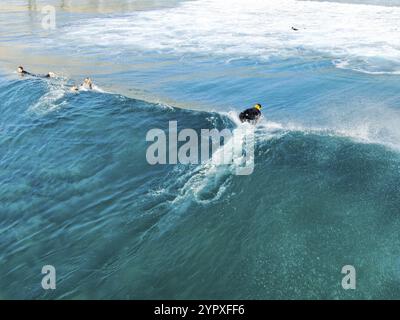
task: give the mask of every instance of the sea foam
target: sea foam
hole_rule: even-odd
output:
[[[180,55],[195,54],[212,55],[230,61],[244,57],[264,60],[274,57],[299,57],[304,56],[329,57],[337,67],[375,74],[396,74],[400,72],[400,44],[398,40],[398,33],[400,29],[400,8],[384,6],[328,2],[281,0],[262,1],[258,0],[197,0],[183,3],[177,7],[102,18],[90,18],[64,27],[59,36],[61,41],[66,44],[72,42],[74,46],[89,48],[95,47],[107,50],[108,54],[129,54],[133,50],[141,52],[156,52]],[[299,31],[291,30],[292,25]]]

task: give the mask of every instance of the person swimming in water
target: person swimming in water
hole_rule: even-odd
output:
[[[19,66],[17,69],[18,74],[22,76],[28,75],[29,76],[43,78],[54,78],[56,77],[55,73],[51,72],[45,75],[39,75],[33,74],[27,71],[26,72],[22,66]]]
[[[70,89],[71,92],[75,92],[79,91],[79,89],[77,85],[73,85]]]
[[[81,86],[82,88],[92,90],[93,88],[93,81],[88,77],[86,78],[85,78]]]
[[[242,123],[246,122],[250,123],[255,124],[260,120],[261,116],[261,111],[262,107],[261,104],[257,104],[252,108],[250,108],[244,111],[239,114],[239,119],[240,119]]]
[[[17,69],[18,74],[22,76],[26,75],[30,75],[34,76],[34,75],[24,70],[25,69],[21,66],[20,65]]]

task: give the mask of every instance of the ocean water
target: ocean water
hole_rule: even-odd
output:
[[[386,0],[381,6],[377,1],[307,1],[207,0],[110,3],[96,6],[91,2],[70,3],[65,6],[54,0],[57,14],[56,30],[42,30],[40,9],[44,2],[13,0],[0,11],[0,299],[393,299],[400,299],[400,96],[400,44],[398,40],[400,25],[400,3]],[[168,131],[168,121],[178,121],[178,128],[233,130],[241,126],[237,120],[237,112],[257,102],[262,103],[264,117],[256,129],[254,174],[247,176],[235,176],[235,166],[189,165],[149,165],[146,160],[146,133],[155,127]],[[43,291],[41,267],[52,264],[57,270],[57,290]],[[353,265],[357,271],[357,290],[344,291],[341,285],[344,265]],[[58,79],[18,78],[15,67],[21,64],[31,72],[57,72]],[[86,77],[92,76],[97,90],[71,93],[68,87]]]

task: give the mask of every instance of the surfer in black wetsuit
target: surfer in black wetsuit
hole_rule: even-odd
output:
[[[34,76],[34,75],[24,70],[25,69],[21,66],[19,66],[17,70],[18,74],[22,75],[20,76],[26,75],[30,75]]]
[[[39,75],[33,74],[27,71],[26,72],[22,66],[19,66],[17,69],[18,74],[22,76],[28,75],[29,76],[43,78],[54,78],[56,75],[52,72],[47,73],[49,74],[43,75]]]
[[[240,113],[239,118],[240,119],[242,123],[247,122],[254,124],[256,124],[259,120],[261,117],[261,111],[262,107],[261,104],[257,104],[252,108],[248,109]]]

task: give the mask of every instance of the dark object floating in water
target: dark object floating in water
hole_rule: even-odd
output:
[[[257,123],[261,117],[261,111],[262,107],[260,104],[256,104],[253,108],[248,109],[244,111],[239,114],[239,118],[242,123],[246,122],[254,124],[258,124]]]
[[[292,30],[297,31],[300,29],[294,28],[296,27],[291,27]]]

